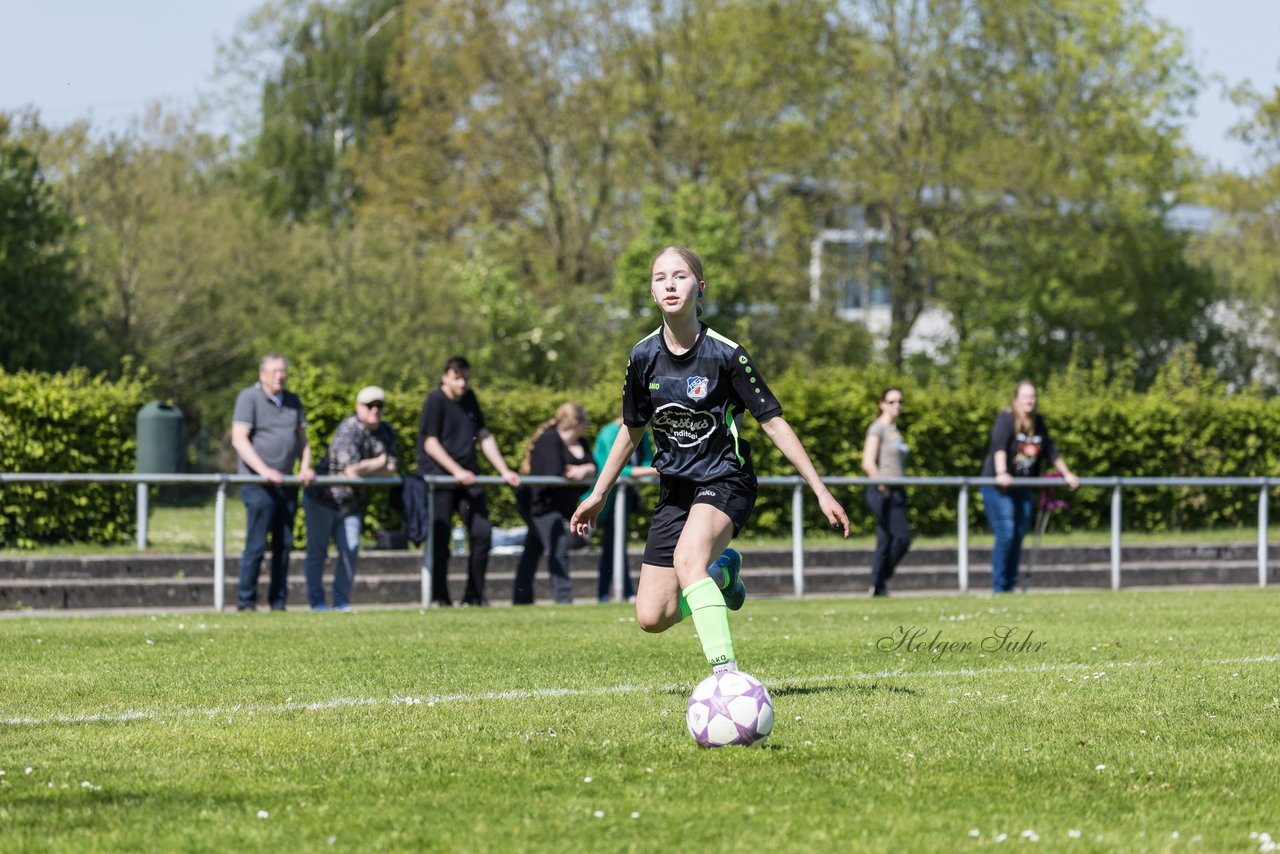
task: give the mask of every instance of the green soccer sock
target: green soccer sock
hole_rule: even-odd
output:
[[[713,667],[736,660],[728,623],[728,611],[722,594],[713,579],[706,577],[696,582],[683,590],[698,635],[708,661]]]
[[[687,618],[693,613],[682,590],[678,594],[678,599],[679,617],[677,623]]]

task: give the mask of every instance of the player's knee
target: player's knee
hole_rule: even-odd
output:
[[[671,616],[657,609],[645,609],[637,608],[637,623],[642,630],[648,633],[661,633],[674,624]]]
[[[682,589],[685,588],[705,577],[710,561],[704,560],[701,555],[689,555],[677,553],[673,560],[676,576]]]

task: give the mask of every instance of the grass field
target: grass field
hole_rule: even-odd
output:
[[[1280,595],[1270,590],[1187,591],[749,602],[732,620],[742,666],[771,686],[779,721],[765,747],[700,750],[684,731],[684,699],[705,670],[691,625],[651,637],[637,630],[627,605],[366,612],[354,614],[267,613],[75,618],[8,617],[0,622],[0,846],[9,851],[176,850],[766,850],[960,851],[1039,841],[1051,850],[1260,851],[1280,830],[1280,681],[1277,676]],[[1002,650],[982,647],[1012,626]]]

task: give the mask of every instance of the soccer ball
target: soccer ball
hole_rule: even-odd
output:
[[[760,681],[746,673],[727,671],[708,676],[695,687],[688,701],[686,719],[689,732],[700,746],[711,748],[732,745],[750,745],[762,742],[771,732],[774,721],[774,710],[770,696]]]

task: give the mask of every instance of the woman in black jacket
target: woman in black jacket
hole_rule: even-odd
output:
[[[518,564],[513,595],[513,604],[533,604],[533,579],[543,552],[548,554],[554,600],[560,604],[572,603],[572,584],[569,574],[569,520],[575,510],[582,486],[540,486],[520,487],[528,492],[520,496],[528,527],[524,550]],[[554,418],[542,424],[530,442],[520,468],[520,474],[563,477],[578,481],[588,481],[597,473],[591,450],[584,437],[589,423],[584,407],[570,402],[560,405]]]

